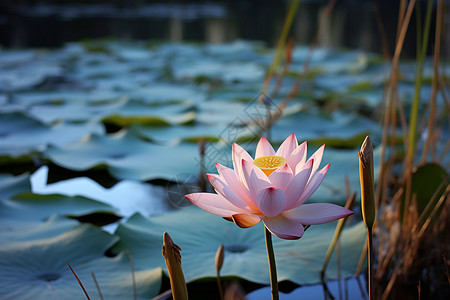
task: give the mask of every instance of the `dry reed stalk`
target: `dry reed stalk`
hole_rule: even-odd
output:
[[[286,17],[280,37],[278,41],[274,59],[271,64],[268,72],[264,81],[262,90],[264,95],[267,93],[268,87],[279,65],[282,58],[282,54],[284,53],[283,49],[285,48],[286,42],[287,37],[298,8],[300,0],[293,0],[290,5],[288,9],[288,13]]]
[[[218,249],[216,253],[215,260],[216,272],[216,276],[218,287],[220,298],[222,300],[224,300],[224,294],[221,281],[220,272],[221,269],[223,265],[224,257],[224,246],[225,245],[221,244]]]
[[[439,66],[441,43],[442,32],[443,14],[443,0],[438,0],[437,7],[436,18],[435,41],[434,47],[433,68],[432,88],[432,92],[430,100],[430,111],[428,121],[428,133],[427,138],[425,142],[421,160],[423,164],[427,158],[428,151],[431,151],[432,159],[437,160],[436,149],[434,146],[435,142],[433,139],[433,135],[435,127],[435,123],[437,112],[436,103],[437,93],[440,85]]]
[[[387,299],[396,283],[403,284],[408,280],[408,274],[412,274],[416,273],[413,269],[422,266],[429,266],[433,256],[425,257],[418,261],[418,252],[426,245],[431,245],[436,237],[442,232],[446,230],[445,226],[448,226],[448,213],[439,213],[440,208],[446,203],[446,208],[450,207],[448,199],[450,191],[450,185],[448,185],[445,191],[427,217],[425,217],[428,213],[430,208],[432,207],[430,203],[434,203],[437,193],[431,198],[429,203],[419,217],[418,213],[417,204],[413,196],[413,204],[410,208],[410,213],[406,215],[406,219],[403,219],[402,228],[402,232],[399,236],[397,247],[391,247],[385,258],[383,265],[379,266],[380,270],[385,270],[389,267],[388,263],[392,264],[393,271],[382,297],[382,299]],[[430,229],[430,225],[433,224],[433,220],[438,224],[444,224],[439,227],[431,227],[432,233],[428,235],[424,234]],[[408,209],[406,206],[404,209]]]
[[[100,300],[104,300],[101,290],[95,275],[93,271],[91,271],[91,275],[96,286],[97,290],[99,294]]]
[[[398,19],[397,30],[396,40],[398,41],[399,40],[400,30],[402,26],[403,23],[406,10],[406,5],[407,1],[405,0],[401,0],[400,3]]]
[[[133,299],[136,300],[137,298],[137,293],[136,286],[135,275],[134,264],[131,253],[128,252],[128,255],[130,266],[132,280],[133,294]]]
[[[387,36],[385,28],[383,23],[381,17],[379,9],[377,5],[374,6],[374,11],[375,19],[381,38],[381,51],[383,54],[385,59],[388,61],[392,59],[389,49],[389,45]]]
[[[398,31],[398,37],[394,55],[392,59],[392,66],[388,91],[387,93],[384,117],[383,130],[381,148],[379,166],[379,178],[378,182],[383,182],[381,175],[387,176],[384,171],[384,165],[386,148],[387,146],[389,125],[396,127],[395,122],[393,125],[392,120],[395,120],[395,113],[394,96],[397,94],[396,91],[398,79],[399,63],[400,56],[403,46],[407,30],[415,4],[415,0],[411,0],[409,4]],[[384,201],[381,199],[385,197],[385,191],[381,190],[382,186],[378,183],[376,193],[377,204]],[[394,141],[394,138],[390,139]]]
[[[276,83],[271,95],[272,95],[273,98],[276,98],[279,91],[282,85],[283,80],[285,75],[289,72],[289,68],[292,62],[292,53],[294,46],[294,42],[293,38],[290,38],[285,48],[285,56],[283,69],[282,71],[277,77]]]
[[[68,265],[72,273],[76,279],[83,291],[87,299],[90,300],[90,298],[84,286],[79,278],[76,273],[71,266],[69,262]]]

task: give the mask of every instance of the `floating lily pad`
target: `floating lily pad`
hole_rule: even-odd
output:
[[[198,143],[202,139],[203,139],[209,142],[213,142],[217,141],[221,138],[220,135],[224,131],[222,127],[216,126],[207,126],[204,124],[199,124],[198,123],[188,126],[166,126],[162,127],[148,126],[144,126],[136,124],[131,127],[133,132],[140,136],[158,143],[167,144],[172,144],[181,142],[194,143]]]
[[[56,299],[85,299],[85,296],[78,283],[67,264],[71,264],[90,296],[96,299],[98,293],[90,272],[94,273],[105,299],[127,299],[133,297],[133,287],[131,270],[128,255],[122,254],[114,258],[106,258],[103,253],[118,239],[90,225],[84,224],[72,228],[65,232],[54,236],[27,242],[0,245],[0,280],[2,284],[0,291],[0,299]],[[139,299],[150,299],[159,293],[162,273],[160,269],[148,269],[135,272],[136,284],[136,291]]]
[[[37,222],[44,222],[52,215],[57,214],[75,218],[82,218],[94,213],[102,213],[111,216],[115,216],[115,209],[104,203],[80,196],[66,196],[57,194],[47,195],[40,195],[29,193],[25,193],[14,196],[11,199],[0,201],[0,229],[19,234],[23,231],[29,230],[35,226]]]
[[[48,144],[53,144],[60,145],[77,141],[89,133],[102,133],[103,131],[99,125],[90,123],[74,124],[62,123],[49,127],[41,123],[22,114],[15,113],[1,115],[0,122],[0,155],[16,157],[28,154],[34,151],[42,151],[46,148]]]
[[[126,222],[120,225],[115,233],[121,238],[120,243],[114,247],[116,251],[128,249],[132,254],[136,265],[141,269],[160,267],[165,268],[164,260],[160,254],[162,241],[162,234],[166,231],[171,235],[175,243],[181,247],[182,265],[187,282],[207,278],[213,279],[216,275],[214,259],[218,247],[223,243],[225,248],[225,259],[221,272],[221,276],[235,276],[259,283],[269,284],[269,274],[264,237],[264,232],[262,223],[247,229],[238,228],[234,223],[228,222],[219,217],[203,211],[195,207],[189,207],[176,212],[150,218],[146,218],[138,214],[133,216]],[[334,224],[312,226],[299,241],[288,241],[274,237],[274,248],[276,256],[279,280],[289,280],[298,284],[308,284],[320,281],[320,272],[327,249],[334,232]],[[341,251],[346,254],[342,258],[341,276],[349,276],[355,271],[364,242],[365,233],[363,224],[359,224],[345,229],[341,238]],[[330,278],[336,278],[336,267],[333,257],[326,275]]]
[[[172,71],[176,79],[180,80],[185,79],[193,79],[200,76],[205,76],[209,78],[227,82],[240,81],[249,82],[262,81],[265,74],[264,69],[259,65],[253,62],[235,63],[222,63],[212,59],[204,59],[202,60],[184,64],[182,65],[173,65]]]
[[[272,143],[281,142],[289,135],[294,132],[299,140],[305,140],[314,143],[332,143],[330,146],[338,148],[354,148],[360,146],[365,136],[370,134],[373,140],[377,140],[381,135],[381,130],[378,124],[366,118],[352,114],[336,112],[328,116],[306,112],[300,112],[293,114],[284,116],[277,121],[271,129]]]
[[[59,215],[53,215],[44,220],[29,220],[24,223],[20,223],[10,218],[6,218],[2,215],[0,218],[0,226],[1,230],[0,235],[0,244],[11,246],[9,245],[25,242],[30,242],[50,238],[63,233],[80,224],[78,221]]]
[[[229,57],[229,56],[233,57],[241,55],[245,55],[246,59],[250,55],[255,55],[256,53],[255,48],[259,46],[262,47],[262,42],[239,40],[237,40],[230,43],[218,44],[207,44],[204,46],[206,54],[214,56],[218,58],[225,57]]]
[[[132,124],[138,124],[148,126],[166,126],[187,124],[193,122],[195,118],[195,114],[193,110],[194,106],[190,103],[178,103],[162,105],[152,105],[135,102],[129,102],[116,111],[105,116],[102,120],[103,123],[112,124],[122,127],[126,127]]]
[[[7,59],[0,59],[0,67],[2,71],[0,74],[0,90],[9,91],[15,91],[27,89],[38,86],[40,84],[48,77],[55,76],[60,76],[62,73],[62,69],[58,62],[44,55],[35,53],[32,54],[28,52],[20,52],[0,53],[0,56],[10,57],[13,61],[16,59],[15,63],[10,61],[8,63]]]
[[[345,74],[337,76],[334,74],[317,76],[314,81],[315,85],[320,88],[326,90],[339,93],[350,91],[365,90],[381,88],[381,90],[386,78],[385,74],[378,72],[372,73]]]
[[[332,74],[336,75],[342,73],[360,73],[365,70],[368,66],[370,58],[368,54],[360,51],[348,51],[344,52],[338,52],[330,53],[326,60],[311,64],[311,69],[319,68],[323,72],[327,74]]]
[[[425,215],[425,217],[429,215],[437,202],[444,192],[450,180],[447,171],[438,164],[434,163],[427,163],[417,167],[413,170],[411,186],[411,195],[416,199],[419,216],[423,213],[426,207],[430,204],[430,207]],[[402,212],[404,209],[404,203],[405,199],[402,200]]]
[[[87,87],[82,85],[70,88],[71,89],[65,89],[46,91],[36,91],[34,90],[25,92],[15,93],[13,99],[14,99],[13,103],[22,106],[22,112],[25,113],[32,107],[38,105],[49,105],[56,106],[65,104],[70,102],[75,103],[94,102],[101,98],[104,103],[106,99],[113,101],[121,96],[115,91],[96,90],[94,91],[90,90],[86,91],[86,87],[93,88],[86,83]]]
[[[86,100],[82,101],[70,101],[57,105],[45,104],[35,105],[30,108],[28,114],[34,118],[46,124],[51,124],[57,121],[77,122],[78,123],[99,120],[109,113],[114,113],[120,110],[123,105],[128,101],[126,98],[119,98],[115,101],[106,101],[101,105],[94,105]]]
[[[164,179],[169,180],[179,173],[197,174],[199,169],[197,160],[198,154],[198,146],[190,144],[181,144],[173,146],[162,146],[143,141],[128,131],[121,131],[114,135],[110,136],[102,136],[94,135],[89,138],[77,143],[67,146],[55,147],[51,147],[43,154],[49,159],[59,166],[72,170],[78,171],[97,170],[102,169],[107,170],[113,176],[119,179],[129,179],[146,181],[156,179]]]
[[[18,176],[14,176],[7,174],[0,174],[0,199],[7,199],[10,197],[20,193],[31,192],[30,174],[23,174]]]
[[[134,99],[138,99],[146,103],[153,103],[158,102],[164,104],[173,101],[184,101],[194,103],[200,103],[204,101],[206,97],[204,93],[200,90],[191,85],[179,84],[175,84],[159,83],[157,84],[153,84],[146,86],[140,88],[129,92],[130,97]]]

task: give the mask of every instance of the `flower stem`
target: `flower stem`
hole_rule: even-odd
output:
[[[270,231],[264,226],[265,232],[265,236],[266,246],[269,263],[270,278],[271,288],[272,300],[279,300],[277,275],[275,258],[273,249],[272,240],[272,235]]]

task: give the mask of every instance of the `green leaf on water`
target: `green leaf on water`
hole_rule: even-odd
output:
[[[161,254],[161,244],[163,232],[168,232],[176,244],[181,247],[182,265],[187,282],[203,279],[215,280],[216,272],[214,263],[216,251],[222,243],[225,248],[225,258],[221,273],[223,277],[235,276],[254,282],[265,284],[269,284],[269,275],[266,250],[264,240],[264,232],[262,223],[247,229],[242,229],[230,222],[194,207],[189,207],[179,211],[148,218],[138,214],[133,216],[126,222],[120,225],[115,234],[120,237],[120,241],[112,251],[128,250],[133,256],[136,266],[141,269],[160,267],[166,270],[164,260]],[[335,223],[323,225],[312,226],[299,241],[288,241],[273,237],[279,280],[289,280],[298,284],[308,284],[320,282],[320,271],[330,241],[334,233]],[[365,234],[364,225],[360,224],[345,229],[341,238],[342,256],[341,276],[351,276],[355,270],[364,242]],[[327,274],[330,279],[337,277],[335,259],[332,258]]]
[[[94,273],[105,299],[132,299],[133,293],[132,274],[128,255],[123,253],[113,258],[108,258],[103,255],[117,240],[117,238],[91,225],[83,224],[70,228],[66,231],[50,235],[44,231],[53,229],[49,227],[41,229],[37,234],[41,238],[30,241],[5,244],[0,245],[0,281],[2,285],[0,292],[0,299],[11,299],[36,300],[43,299],[86,299],[75,278],[68,267],[68,262],[78,275],[91,298],[97,299],[98,293],[90,272]],[[161,269],[157,268],[135,271],[137,299],[148,299],[157,295],[160,289],[162,274]]]
[[[30,178],[29,174],[24,174],[17,176],[6,174],[0,174],[0,200],[6,199],[17,194],[27,192],[31,192],[31,187]]]
[[[7,229],[10,233],[14,232],[18,234],[31,228],[36,225],[36,222],[44,222],[51,216],[55,214],[67,216],[74,218],[85,218],[91,214],[96,213],[102,213],[110,216],[115,215],[116,210],[110,205],[81,196],[68,196],[56,194],[46,195],[41,195],[30,193],[24,193],[15,196],[7,200],[0,201],[0,228]]]
[[[93,135],[89,138],[68,146],[50,147],[43,155],[54,163],[64,168],[76,171],[99,170],[106,170],[113,176],[118,179],[129,179],[145,181],[156,179],[162,179],[169,180],[178,174],[184,173],[193,174],[197,174],[199,169],[198,158],[198,149],[197,145],[184,143],[176,145],[163,146],[154,144],[144,141],[129,131],[121,131],[113,135],[103,136]]]
[[[413,171],[411,185],[411,195],[416,198],[418,211],[419,215],[423,213],[427,205],[432,201],[433,201],[429,209],[425,214],[425,219],[431,212],[431,211],[442,195],[450,181],[447,171],[440,165],[436,163],[427,163],[416,167]],[[404,200],[403,198],[402,207],[402,212],[404,209]]]
[[[145,126],[165,126],[189,124],[194,122],[196,115],[194,111],[193,112],[194,106],[191,102],[171,102],[163,104],[157,103],[149,104],[133,101],[135,102],[129,102],[123,105],[115,112],[108,114],[103,117],[102,122],[106,124],[112,124],[121,127],[127,127],[133,124],[137,124]]]

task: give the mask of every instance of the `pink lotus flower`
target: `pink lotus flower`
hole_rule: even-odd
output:
[[[233,146],[232,155],[234,170],[217,163],[216,166],[219,174],[210,174],[206,175],[217,193],[194,193],[184,196],[198,207],[209,212],[232,220],[240,227],[246,228],[253,226],[262,220],[271,233],[283,239],[299,239],[304,234],[304,225],[320,224],[333,221],[348,216],[354,212],[340,206],[328,203],[321,203],[303,204],[315,192],[323,180],[329,168],[329,164],[320,170],[318,170],[323,155],[324,145],[320,148],[306,161],[307,147],[306,141],[299,146],[295,134],[291,134],[282,144],[276,152],[267,140],[263,136],[259,141],[254,159],[241,147],[234,142]]]

